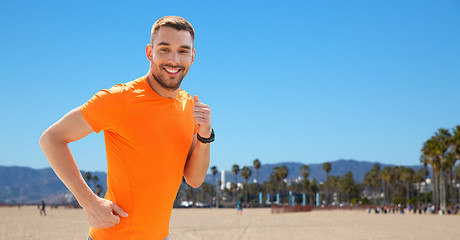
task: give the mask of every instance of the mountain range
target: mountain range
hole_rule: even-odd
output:
[[[39,169],[34,169],[27,167],[10,167],[0,166],[0,203],[37,203],[44,199],[47,203],[64,204],[70,203],[75,200],[72,195],[58,178],[51,168]],[[331,167],[330,176],[342,176],[349,171],[351,171],[356,182],[362,182],[364,178],[365,173],[371,169],[375,162],[371,162],[351,160],[339,160],[331,162]],[[274,164],[262,164],[258,171],[258,181],[261,182],[267,181],[272,173],[274,167],[285,165],[289,171],[287,180],[292,180],[300,178],[300,169],[305,163],[291,162],[282,162]],[[326,176],[321,163],[315,164],[308,164],[310,171],[309,179],[315,179],[320,182],[326,180]],[[99,177],[98,183],[106,190],[106,180],[107,176],[105,172],[90,172]],[[212,174],[207,174],[205,181],[209,183],[217,182],[221,177],[221,170],[213,178]],[[235,174],[229,169],[225,174],[226,181],[235,181]],[[247,182],[254,182],[256,175],[253,166],[248,166],[253,173]],[[382,168],[396,165],[383,164],[377,163]],[[406,166],[417,170],[423,166]],[[237,181],[242,182],[245,180],[238,174]],[[90,181],[90,187],[94,188],[95,184]],[[85,172],[81,171],[82,175]]]
[[[330,162],[331,166],[331,171],[329,172],[329,176],[342,176],[349,171],[351,172],[356,182],[362,182],[366,173],[372,168],[374,164],[378,164],[382,169],[388,166],[397,166],[393,164],[383,164],[376,162],[372,162],[340,159],[336,161]],[[258,181],[261,182],[268,181],[275,167],[285,166],[289,169],[287,180],[294,180],[301,177],[301,168],[305,163],[293,162],[280,162],[282,163],[270,164],[262,164],[258,171]],[[308,164],[310,173],[308,179],[315,179],[319,182],[326,181],[326,174],[323,168],[323,163],[314,163],[312,164]],[[227,181],[235,182],[235,174],[230,170],[225,170],[226,180]],[[248,182],[254,182],[256,177],[256,173],[253,166],[248,166],[253,174],[249,177]],[[207,174],[205,181],[211,183],[213,178],[212,174]],[[414,166],[404,166],[416,170],[418,170],[424,166],[418,165]],[[215,175],[215,181],[221,178],[221,170]],[[242,178],[238,172],[237,182],[244,182],[243,176]],[[241,170],[244,166],[239,166]]]

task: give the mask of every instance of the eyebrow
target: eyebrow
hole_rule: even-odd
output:
[[[170,44],[166,42],[162,42],[158,43],[158,47],[159,46],[163,45],[170,46]]]
[[[159,45],[157,46],[170,46],[172,45],[166,42],[161,42],[157,44]],[[180,48],[189,49],[190,51],[191,47],[192,46],[187,45],[184,45],[180,46]]]

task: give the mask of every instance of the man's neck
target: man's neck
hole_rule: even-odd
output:
[[[152,90],[156,92],[158,95],[166,98],[175,99],[180,89],[179,88],[175,90],[170,90],[163,88],[155,79],[154,80],[152,75],[150,72],[145,76],[146,78],[148,83]]]

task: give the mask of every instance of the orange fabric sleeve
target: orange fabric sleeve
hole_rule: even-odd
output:
[[[116,128],[120,124],[122,120],[123,110],[125,106],[124,98],[121,92],[121,87],[117,85],[117,86],[107,89],[102,90],[97,93],[90,99],[84,104],[80,107],[80,111],[85,119],[96,133],[100,132],[102,130],[111,130]]]

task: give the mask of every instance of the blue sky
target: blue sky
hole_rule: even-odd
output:
[[[347,159],[406,165],[419,164],[421,144],[440,128],[452,128],[460,123],[459,99],[460,77],[460,1],[282,1],[164,1],[38,1],[0,1],[0,77],[3,89],[0,99],[2,103],[0,123],[3,127],[0,137],[0,165],[42,168],[49,166],[38,144],[41,133],[68,111],[82,104],[99,90],[143,76],[149,70],[144,48],[149,41],[150,29],[155,20],[166,15],[179,15],[189,20],[195,28],[196,59],[181,87],[212,107],[212,125],[216,132],[216,142],[212,143],[211,164],[229,170],[233,164],[250,165],[256,157],[263,163],[294,161],[308,164]],[[80,170],[106,171],[103,134],[93,134],[70,145]]]

